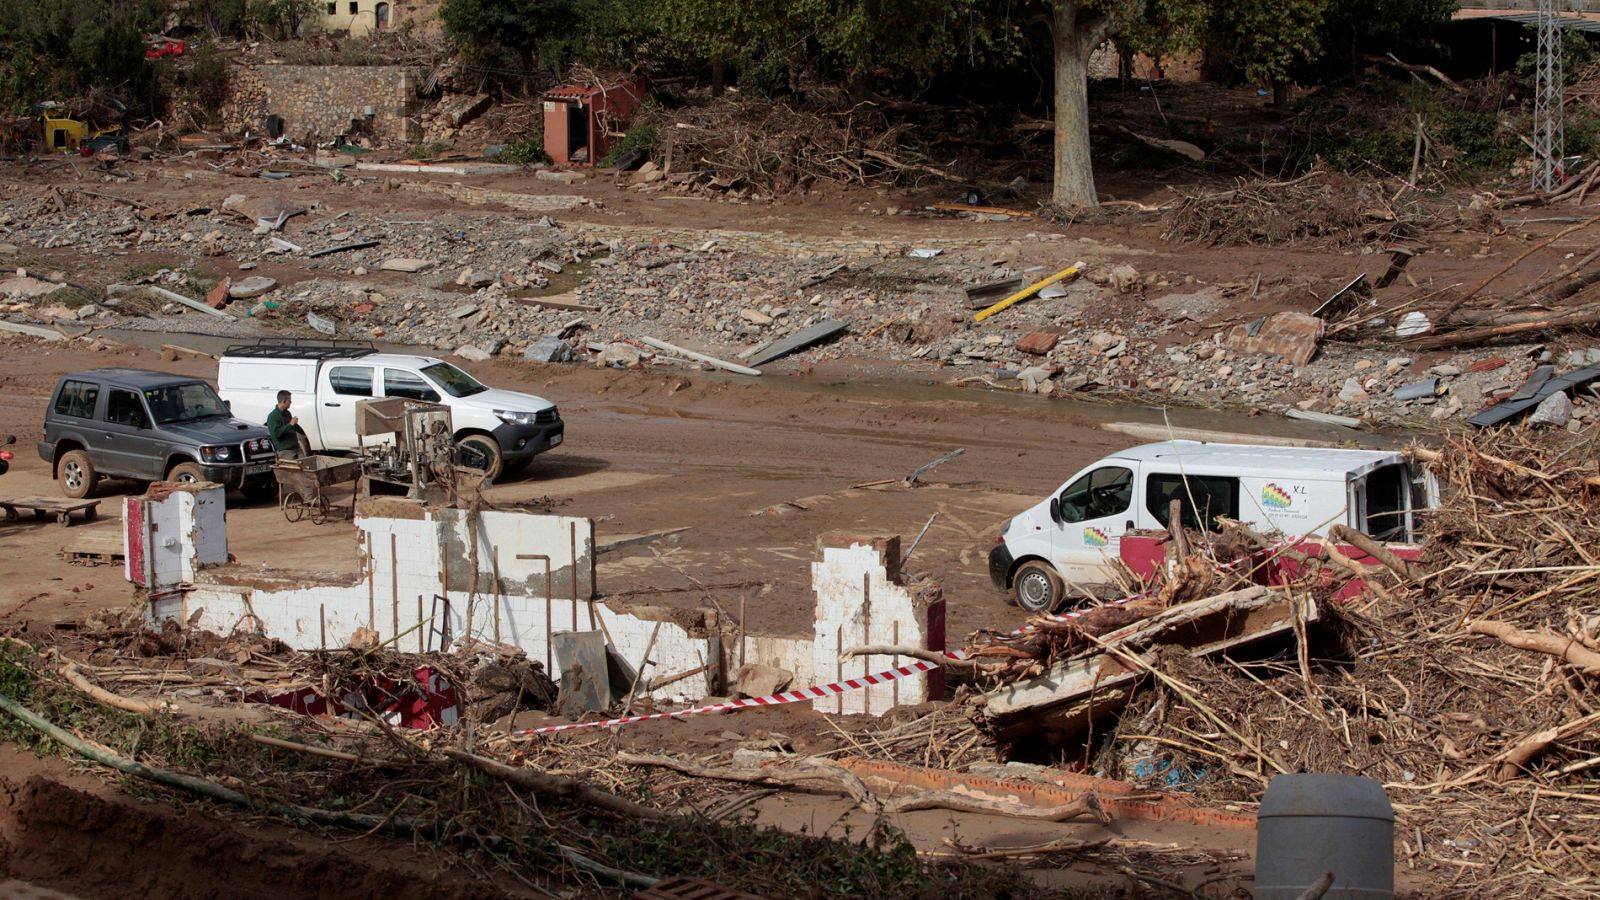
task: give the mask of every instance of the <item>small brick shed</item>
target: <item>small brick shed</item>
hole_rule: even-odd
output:
[[[545,92],[543,100],[544,148],[555,164],[563,165],[593,165],[608,152],[615,142],[615,132],[623,126],[643,103],[645,85],[641,79],[631,78],[607,84],[567,85]]]

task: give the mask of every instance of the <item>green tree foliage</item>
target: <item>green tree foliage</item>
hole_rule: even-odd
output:
[[[248,0],[245,15],[245,24],[251,33],[262,38],[277,40],[288,40],[298,36],[305,21],[314,14],[318,5],[317,0]]]
[[[82,96],[96,90],[116,96],[138,114],[157,109],[160,98],[153,66],[144,58],[145,35],[162,27],[166,5],[158,0],[3,0],[0,4],[0,104],[20,112],[39,101]]]
[[[1223,50],[1248,82],[1259,84],[1270,84],[1281,87],[1296,69],[1318,58],[1321,51],[1322,31],[1330,0],[1235,0],[1216,5],[1211,21],[1212,47]]]
[[[1435,35],[1450,19],[1458,5],[1457,0],[1338,0],[1328,4],[1319,41],[1323,52],[1320,64],[1313,64],[1314,71],[1309,78],[1353,70],[1361,65],[1361,55],[1394,52],[1402,57],[1436,47]]]
[[[511,80],[533,80],[541,67],[550,75],[559,75],[565,64],[565,51],[572,36],[580,31],[580,0],[445,0],[440,13],[446,32],[457,41],[466,60]]]
[[[246,31],[249,21],[247,0],[190,0],[186,8],[180,11],[185,24],[204,29],[216,37],[243,35]]]

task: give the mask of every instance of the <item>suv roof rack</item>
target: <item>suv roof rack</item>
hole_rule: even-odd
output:
[[[255,344],[238,344],[227,347],[222,355],[240,358],[273,359],[353,359],[375,354],[379,352],[371,341],[339,340],[321,340],[286,338],[259,339]]]

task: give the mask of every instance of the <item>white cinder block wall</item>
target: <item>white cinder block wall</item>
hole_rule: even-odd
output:
[[[226,583],[206,577],[205,566],[227,561],[220,489],[215,504],[204,491],[138,499],[141,516],[128,516],[128,542],[150,542],[143,523],[173,521],[187,524],[157,527],[172,560],[167,564],[190,588],[180,592],[151,590],[150,619],[178,619],[221,634],[256,629],[297,649],[344,648],[362,627],[403,651],[437,651],[466,637],[516,646],[554,672],[552,633],[603,630],[626,665],[637,670],[648,653],[645,681],[660,682],[699,668],[726,672],[738,659],[728,659],[714,618],[696,623],[694,616],[640,614],[595,603],[593,522],[580,518],[485,510],[477,518],[477,566],[473,566],[472,515],[466,509],[418,510],[419,517],[360,517],[358,542],[364,557],[363,573],[352,582],[291,585],[265,574],[258,585],[239,585],[236,571]],[[839,651],[861,643],[943,648],[943,606],[922,600],[897,581],[897,539],[836,540],[811,567],[817,612],[812,640],[753,635],[745,637],[744,660],[793,671],[797,688],[874,674],[905,663],[905,658],[877,656],[841,663]],[[814,702],[826,712],[883,714],[897,704],[920,703],[942,688],[942,680],[921,674]],[[712,693],[708,672],[702,671],[649,692],[660,700],[698,699]]]

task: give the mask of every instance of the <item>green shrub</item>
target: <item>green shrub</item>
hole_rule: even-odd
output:
[[[641,150],[648,156],[653,150],[657,135],[656,127],[652,125],[642,124],[631,127],[625,135],[607,154],[601,161],[603,165],[614,165],[636,150]]]
[[[499,156],[498,161],[504,162],[515,165],[528,165],[541,162],[546,163],[551,161],[543,147],[542,137],[531,137],[524,140],[508,144]]]
[[[405,152],[406,158],[416,160],[428,159],[436,157],[450,146],[447,142],[436,140],[409,146]]]

